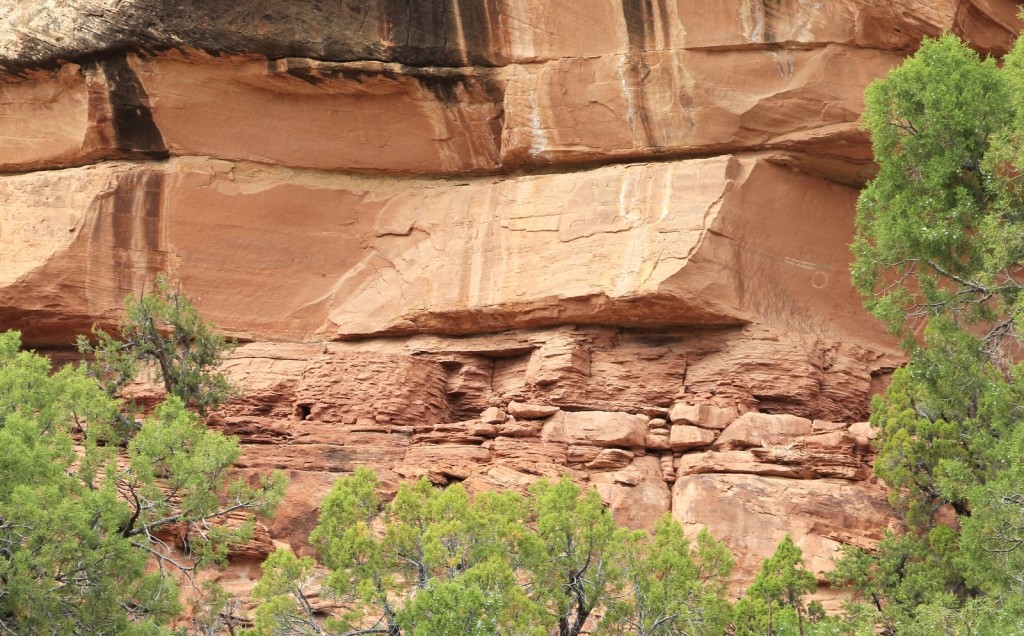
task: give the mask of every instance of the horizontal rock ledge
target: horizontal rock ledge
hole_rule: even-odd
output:
[[[900,54],[830,44],[826,48],[777,52],[755,48],[723,52],[649,51],[641,59],[627,52],[490,68],[415,67],[379,62],[332,63],[300,58],[270,59],[259,56],[212,56],[199,52],[171,52],[154,56],[114,53],[3,85],[10,96],[0,101],[0,135],[9,140],[0,159],[0,172],[51,168],[119,157],[201,155],[331,171],[450,175],[509,171],[524,168],[719,153],[769,147],[826,154],[848,161],[836,178],[855,181],[871,165],[867,138],[856,122],[863,108],[862,87],[900,61]],[[822,161],[822,170],[836,170]]]
[[[0,31],[0,67],[12,73],[95,55],[115,48],[148,52],[190,47],[221,54],[257,52],[277,57],[298,56],[338,60],[374,59],[423,66],[501,65],[516,62],[681,48],[706,49],[777,45],[804,46],[837,42],[867,48],[908,50],[924,36],[954,31],[988,51],[1005,52],[1020,29],[1013,4],[966,0],[932,3],[882,3],[866,0],[847,0],[801,5],[799,10],[758,15],[744,0],[725,0],[712,5],[694,0],[670,0],[644,12],[631,2],[565,4],[533,1],[509,3],[473,0],[424,0],[411,4],[394,0],[356,0],[340,3],[299,0],[269,4],[255,0],[180,0],[171,5],[159,0],[78,0],[69,3],[46,0],[5,0],[7,29]]]
[[[141,292],[160,271],[178,280],[208,318],[231,334],[247,339],[325,339],[425,333],[468,334],[561,324],[680,325],[763,325],[888,349],[891,340],[863,313],[847,272],[855,190],[776,166],[767,155],[754,154],[694,160],[612,166],[570,173],[448,181],[336,175],[201,158],[183,158],[157,163],[110,162],[95,166],[0,177],[0,217],[6,236],[0,248],[0,316],[32,345],[67,343],[95,322],[107,324],[118,315],[125,294]]]

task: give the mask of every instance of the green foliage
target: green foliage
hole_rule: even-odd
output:
[[[963,544],[972,581],[982,589],[998,593],[1004,590],[1020,590],[1024,583],[1024,552],[1020,549],[1024,536],[1024,427],[1018,427],[994,449],[991,475],[982,483],[976,484],[969,489],[967,497],[971,504],[971,515],[961,520]]]
[[[1007,616],[1003,609],[1019,606],[1024,559],[1019,549],[1024,532],[1024,500],[1019,485],[1024,482],[1024,427],[1020,426],[1024,396],[1018,379],[1024,368],[1018,365],[1005,374],[988,360],[978,339],[957,329],[949,320],[934,320],[927,329],[925,347],[915,351],[910,364],[896,372],[886,396],[876,399],[871,420],[881,429],[879,454],[875,463],[876,473],[892,487],[891,500],[904,515],[910,532],[886,537],[873,555],[851,549],[838,564],[834,580],[851,586],[870,602],[890,631],[902,633],[915,627],[921,633],[965,633],[983,596],[993,609],[984,620]],[[959,613],[965,624],[957,627],[950,622]]]
[[[804,635],[805,610],[802,597],[817,590],[817,577],[802,567],[802,550],[794,544],[789,534],[777,547],[774,554],[764,562],[752,585],[747,591],[748,597],[739,603],[737,609],[737,634],[752,634],[763,632],[769,635],[793,633]],[[796,631],[787,630],[784,625],[795,623]]]
[[[530,504],[540,544],[526,568],[536,599],[549,609],[556,619],[560,636],[577,636],[594,610],[609,599],[611,586],[616,586],[622,575],[616,553],[623,545],[623,533],[616,525],[594,490],[582,493],[577,485],[566,477],[557,482],[539,481],[531,489]]]
[[[121,634],[154,633],[159,622],[178,611],[176,587],[171,583],[145,573],[146,554],[135,549],[120,531],[129,516],[111,476],[117,469],[109,425],[117,405],[76,368],[67,367],[52,375],[48,361],[32,353],[19,351],[19,335],[14,332],[0,333],[0,443],[5,450],[0,456],[0,633],[49,634],[101,633]],[[81,461],[74,448],[79,437],[85,453]]]
[[[997,458],[1000,442],[1021,417],[1020,390],[1016,384],[1007,382],[1002,372],[992,364],[984,354],[978,339],[959,330],[950,320],[936,319],[928,326],[925,336],[926,346],[915,351],[909,364],[895,372],[889,389],[885,395],[874,400],[871,422],[880,429],[882,441],[874,472],[891,486],[893,504],[906,512],[907,519],[914,530],[926,530],[934,524],[935,515],[944,505],[950,505],[961,515],[968,513],[967,489],[986,480],[1006,465]]]
[[[909,533],[885,537],[874,554],[850,549],[838,565],[833,579],[857,590],[890,634],[1020,633],[1024,595],[1023,523],[1024,427],[1020,427],[1024,367],[1012,364],[1011,342],[1021,344],[1023,298],[1019,272],[1024,258],[1024,64],[1024,41],[1019,40],[1000,68],[993,60],[983,60],[952,36],[926,41],[917,54],[867,90],[865,119],[881,171],[859,198],[853,275],[870,311],[906,336],[927,322],[922,345],[906,339],[912,361],[894,374],[889,391],[873,403],[872,422],[881,429],[875,472],[892,487],[892,501],[905,516]]]
[[[150,634],[179,611],[177,586],[163,567],[147,574],[147,562],[154,556],[160,565],[190,570],[219,555],[227,544],[247,538],[246,528],[230,531],[208,523],[236,509],[267,511],[279,497],[282,485],[278,478],[253,489],[242,483],[226,484],[226,472],[238,454],[236,443],[206,429],[173,397],[148,418],[132,440],[124,440],[113,425],[119,405],[79,368],[68,366],[50,375],[50,362],[30,352],[19,352],[18,333],[0,334],[0,466],[0,633],[35,634]],[[157,535],[173,528],[188,541],[187,563],[181,562]]]
[[[897,332],[904,328],[908,320],[943,314],[964,325],[1011,313],[1020,293],[1007,267],[1021,261],[1024,227],[1005,203],[1005,192],[999,183],[1000,170],[986,156],[1012,119],[1007,81],[992,59],[984,60],[953,36],[947,35],[935,40],[925,40],[916,55],[867,88],[864,121],[870,131],[879,173],[863,191],[858,201],[857,236],[852,247],[856,258],[852,271],[855,285],[865,295],[868,308]],[[993,332],[993,336],[1005,334],[1008,322]]]
[[[955,532],[946,526],[938,526],[921,536],[914,534],[887,534],[879,544],[875,553],[869,553],[861,549],[848,547],[829,578],[836,584],[849,587],[867,601],[878,621],[887,626],[890,632],[896,632],[896,625],[904,626],[912,621],[920,608],[944,595],[965,597],[967,591]]]
[[[817,579],[812,573],[804,569],[802,563],[802,552],[787,535],[770,558],[765,561],[746,595],[734,605],[734,620],[730,634],[736,636],[872,636],[876,634],[877,614],[865,605],[846,602],[843,615],[826,615],[822,604],[816,600],[804,605],[804,597],[817,591]]]
[[[151,365],[154,372],[162,381],[168,396],[176,396],[185,406],[197,408],[202,414],[236,394],[226,376],[216,371],[224,354],[231,351],[235,345],[214,331],[215,326],[204,321],[187,296],[178,291],[172,291],[165,278],[157,277],[154,291],[139,298],[128,296],[125,302],[125,311],[116,337],[96,327],[93,331],[94,344],[84,337],[78,339],[78,350],[94,359],[89,368],[111,395],[119,395],[124,386],[136,378],[144,365]]]
[[[269,514],[284,493],[283,475],[273,475],[252,486],[241,480],[230,480],[228,473],[239,454],[237,442],[205,428],[175,392],[138,426],[123,427],[122,404],[106,391],[125,382],[120,378],[103,387],[81,367],[67,366],[52,374],[49,361],[31,352],[21,352],[18,333],[0,333],[0,497],[0,634],[162,634],[164,625],[181,612],[176,578],[223,558],[228,546],[250,538],[254,513]],[[247,519],[239,528],[218,522],[237,512]],[[209,610],[219,614],[227,599],[213,594]],[[96,351],[98,360],[109,360],[103,350]],[[152,307],[147,296],[137,306]],[[113,352],[113,340],[101,340]]]
[[[470,636],[547,636],[547,617],[539,606],[528,598],[507,561],[496,555],[473,566],[458,576],[449,578],[434,578],[405,605],[399,614],[398,622],[409,636],[429,636],[466,634]]]
[[[379,484],[373,472],[363,468],[338,480],[321,508],[321,520],[310,538],[327,570],[322,590],[341,607],[326,621],[314,612],[307,594],[314,570],[313,562],[279,550],[264,565],[264,576],[254,592],[260,602],[252,634],[258,635],[382,633],[392,636],[519,635],[582,635],[596,619],[595,610],[603,607],[609,610],[599,628],[603,634],[673,635],[722,633],[731,615],[725,597],[725,581],[733,562],[726,549],[704,532],[692,550],[677,522],[661,519],[653,536],[619,529],[593,490],[585,492],[567,478],[555,482],[539,481],[525,499],[515,493],[483,493],[471,499],[459,484],[440,490],[424,479],[401,487],[393,501],[384,506],[376,494]]]
[[[631,533],[625,537],[621,556],[623,579],[627,586],[619,598],[609,602],[598,633],[613,636],[632,634],[637,636],[710,635],[723,634],[732,618],[731,608],[725,599],[727,579],[733,565],[733,558],[724,545],[716,540],[704,529],[698,534],[696,546],[693,550],[680,525],[667,515],[656,524],[653,536],[643,531]]]
[[[361,467],[353,475],[339,479],[321,507],[321,521],[310,537],[329,573],[323,583],[324,590],[346,607],[345,611],[323,622],[313,612],[305,592],[313,564],[279,549],[264,565],[264,575],[254,595],[263,602],[257,612],[254,634],[313,634],[314,625],[330,634],[344,634],[374,628],[390,634],[501,634],[544,634],[545,617],[515,582],[514,568],[524,559],[523,550],[531,537],[523,524],[526,508],[514,493],[483,493],[472,501],[459,485],[442,490],[435,488],[425,479],[402,486],[391,504],[383,507],[376,492],[379,484],[373,472]]]
[[[179,636],[185,636],[185,633],[204,636],[220,636],[225,633],[234,636],[238,634],[242,624],[248,622],[242,614],[242,602],[212,579],[204,582],[191,604],[192,630],[188,632],[181,630]]]
[[[284,494],[285,480],[282,473],[262,477],[254,487],[242,479],[228,480],[228,473],[240,453],[237,441],[205,428],[196,415],[186,410],[178,398],[171,396],[154,411],[127,446],[128,467],[106,477],[115,480],[131,515],[120,526],[122,536],[132,539],[135,546],[146,550],[159,560],[170,559],[167,548],[154,535],[173,526],[191,562],[188,566],[175,562],[171,564],[180,569],[192,570],[209,562],[223,562],[227,546],[249,540],[252,532],[252,513],[270,515]],[[249,521],[236,528],[210,522],[228,517],[234,511],[248,512]]]
[[[317,634],[320,627],[305,592],[312,578],[314,563],[311,557],[297,557],[291,551],[278,549],[265,560],[262,566],[263,575],[253,593],[253,599],[261,603],[255,615],[253,633],[270,635],[281,634]]]

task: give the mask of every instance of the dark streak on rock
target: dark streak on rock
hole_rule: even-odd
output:
[[[144,215],[143,222],[143,236],[147,250],[161,253],[165,251],[163,239],[162,219],[165,175],[163,172],[149,172],[145,178],[142,191],[142,207]]]
[[[663,43],[665,47],[669,47],[672,40],[672,27],[670,15],[667,5],[667,0],[656,0],[658,9],[663,39]]]
[[[464,93],[469,93],[476,87],[481,88],[500,108],[504,100],[504,88],[492,78],[488,72],[467,73],[460,70],[440,68],[425,68],[409,66],[399,66],[394,68],[370,69],[362,69],[330,64],[317,65],[315,72],[306,67],[297,66],[293,67],[289,64],[288,73],[315,84],[329,78],[342,77],[351,81],[360,82],[373,78],[383,78],[394,81],[399,81],[405,78],[412,78],[439,101],[447,105],[454,105],[463,99],[459,94],[460,87]],[[271,61],[269,65],[271,73],[276,72],[276,62]]]
[[[624,21],[626,26],[629,52],[626,56],[627,65],[625,76],[630,87],[635,93],[636,107],[635,111],[643,130],[643,144],[655,153],[660,150],[654,139],[654,132],[646,105],[644,82],[651,71],[645,62],[645,52],[654,45],[653,31],[654,27],[654,15],[653,0],[621,0]]]
[[[7,0],[7,4],[23,4],[26,10],[17,16],[0,17],[0,27],[18,35],[17,49],[7,57],[0,56],[0,78],[28,78],[32,69],[55,69],[65,62],[147,51],[153,53],[182,48],[202,50],[210,54],[259,54],[271,58],[298,57],[335,61],[395,61],[417,66],[506,65],[509,53],[500,17],[509,15],[506,0],[122,0],[114,16],[88,11],[83,2],[49,3],[65,5],[75,29],[55,39],[53,29],[36,21],[46,10],[46,0]],[[1004,53],[1017,35],[1019,23],[1010,15],[984,13],[967,2],[971,21],[991,28],[991,35],[980,49],[999,54]],[[794,0],[758,0],[766,16],[776,8],[782,13],[792,12]],[[778,40],[785,25],[768,22],[764,31],[766,41]],[[663,32],[669,34],[666,0],[657,0]],[[651,17],[651,0],[623,0],[624,5],[647,6],[647,16]],[[642,20],[632,23],[631,40],[641,42]],[[896,31],[918,28],[905,22],[884,27]],[[643,16],[643,9],[632,13]]]
[[[379,4],[382,39],[389,44],[385,57],[390,60],[416,66],[443,65],[453,66],[470,65],[488,66],[495,64],[491,54],[495,51],[499,29],[500,0],[381,0]]]
[[[460,15],[461,33],[461,38],[465,43],[467,56],[471,59],[482,54],[490,54],[499,49],[498,37],[501,29],[499,19],[502,7],[502,3],[498,0],[453,0]]]
[[[635,53],[642,52],[646,46],[647,36],[651,23],[651,0],[622,0],[622,10],[627,32],[629,51]]]
[[[460,87],[465,91],[468,91],[468,78],[464,76],[447,77],[436,75],[424,75],[414,76],[421,86],[432,93],[437,100],[447,105],[451,105],[456,104],[459,100],[459,96],[458,91]]]
[[[289,75],[313,85],[321,84],[326,78],[314,72],[310,65],[297,63],[296,60],[289,59],[285,62],[287,66],[286,71]],[[276,63],[272,61],[267,64],[272,75],[276,71]]]
[[[383,0],[379,6],[381,13],[380,17],[383,39],[388,46],[386,57],[400,62],[421,66],[431,61],[451,64],[459,61],[451,56],[450,30],[447,2],[417,2],[410,0]]]
[[[381,77],[387,79],[396,81],[400,79],[400,74],[389,69],[373,70],[366,70],[343,67],[339,67],[320,71],[323,75],[334,78],[338,77],[342,77],[350,81],[361,82],[366,79]]]
[[[504,106],[505,96],[505,87],[504,83],[496,79],[490,78],[482,78],[480,83],[494,105],[496,110],[496,116],[488,122],[491,134],[494,141],[498,156],[501,156],[502,138],[502,133],[504,128],[505,116],[505,110]]]
[[[137,76],[128,64],[126,57],[120,56],[103,60],[100,64],[107,82],[117,149],[123,152],[140,154],[150,158],[164,159],[169,156],[161,134],[153,119],[149,106],[148,97]]]
[[[783,19],[787,9],[791,10],[795,7],[784,7],[784,3],[788,0],[760,0],[762,4],[764,18],[763,37],[764,43],[771,43],[776,42],[779,38],[780,24]]]
[[[164,172],[157,170],[136,170],[119,175],[116,189],[111,197],[103,201],[98,210],[99,218],[93,229],[92,242],[98,245],[107,244],[111,246],[110,257],[100,256],[90,264],[94,273],[110,267],[112,278],[119,289],[126,292],[134,290],[140,273],[147,282],[157,273],[166,270],[166,250],[163,227]]]
[[[149,251],[160,251],[164,249],[161,230],[164,182],[164,173],[156,170],[144,170],[130,173],[122,177],[114,194],[110,209],[112,238],[115,249],[137,249]],[[134,237],[137,233],[141,234],[142,242],[137,244]]]

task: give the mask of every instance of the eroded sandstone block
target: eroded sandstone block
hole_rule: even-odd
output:
[[[648,420],[647,416],[613,412],[571,412],[555,414],[545,422],[541,438],[548,441],[589,444],[602,447],[620,447],[624,448],[643,447],[647,436]]]
[[[866,545],[878,540],[895,517],[882,486],[842,480],[802,480],[768,476],[708,474],[680,477],[673,486],[673,516],[686,526],[695,529],[705,527],[727,544],[737,557],[737,570],[733,575],[739,580],[749,580],[786,534],[790,534],[803,551],[806,568],[814,573],[832,570],[832,559],[843,544]]]
[[[499,425],[505,422],[507,418],[506,412],[496,407],[490,407],[481,412],[480,420],[487,424]]]
[[[671,429],[669,443],[672,450],[679,451],[710,445],[715,439],[716,435],[714,431],[687,425],[673,425]]]
[[[539,437],[542,427],[542,422],[535,420],[520,420],[512,418],[498,425],[499,435],[510,437]]]
[[[715,449],[738,449],[761,446],[767,444],[778,444],[790,441],[797,437],[810,435],[812,431],[810,419],[788,415],[776,415],[750,412],[741,416],[733,422],[718,436],[713,445]]]
[[[419,2],[413,7],[387,0],[365,0],[337,5],[304,0],[270,8],[253,0],[225,3],[190,0],[171,9],[156,0],[52,2],[48,0],[8,0],[7,29],[0,30],[0,75],[26,84],[19,103],[43,100],[43,108],[10,109],[0,119],[27,125],[33,134],[16,136],[16,151],[0,160],[0,169],[82,163],[105,157],[151,153],[211,156],[326,169],[452,173],[673,152],[705,152],[770,144],[778,148],[813,147],[818,168],[854,183],[869,174],[864,135],[853,124],[861,110],[860,88],[891,66],[923,36],[953,30],[993,53],[1005,51],[1021,26],[1009,3],[945,1],[916,7],[864,1],[767,7],[739,0],[709,8],[691,0],[666,1],[657,5],[583,2],[571,7],[541,3]],[[66,60],[81,62],[79,72],[46,73]],[[60,123],[49,130],[38,123],[45,111]],[[55,97],[52,86],[88,83]],[[130,138],[145,129],[145,139]]]
[[[650,428],[645,440],[645,447],[652,450],[666,450],[670,449],[670,441],[669,430],[665,428]]]
[[[620,470],[594,473],[591,477],[591,481],[603,499],[610,508],[618,523],[630,527],[652,530],[655,523],[670,510],[672,496],[668,484],[664,481],[659,460],[654,456],[635,457],[628,466]]]
[[[558,412],[559,408],[555,406],[533,404],[511,401],[508,406],[508,410],[511,415],[519,419],[544,419]]]
[[[595,458],[585,465],[589,470],[615,470],[624,468],[630,464],[634,457],[634,453],[624,449],[614,448],[607,448],[601,450]]]
[[[834,210],[851,209],[856,191],[775,166],[767,157],[722,158],[605,167],[564,174],[473,180],[459,184],[322,174],[204,159],[179,159],[157,165],[107,162],[104,166],[0,176],[0,208],[10,220],[0,247],[0,315],[30,343],[65,343],[92,325],[115,317],[125,295],[144,288],[159,271],[176,276],[207,317],[231,333],[248,338],[325,338],[422,333],[471,333],[573,322],[642,325],[740,325],[752,322],[819,336],[845,334],[848,346],[890,347],[885,331],[866,321],[847,274],[850,219],[835,217]],[[567,364],[584,379],[594,365],[620,366],[621,361],[590,357],[576,342],[542,344],[551,362],[531,358],[529,381],[540,386],[560,379]],[[780,385],[753,360],[723,355],[705,364],[736,365],[735,373],[765,376],[758,397],[791,401],[794,391],[820,391],[821,383],[808,372],[806,386]],[[690,369],[679,359],[676,372],[692,377],[695,388],[716,367]],[[861,393],[861,386],[828,386],[838,401]],[[645,391],[622,372],[622,390]],[[786,341],[764,343],[776,356]],[[658,396],[651,391],[643,405],[658,405]]]
[[[692,404],[684,402],[675,402],[669,412],[669,418],[672,422],[711,429],[724,429],[739,415],[735,407],[724,408],[702,403]]]

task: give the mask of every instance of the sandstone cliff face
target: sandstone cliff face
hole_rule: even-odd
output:
[[[668,511],[693,530],[706,525],[739,555],[741,583],[787,532],[794,535],[814,570],[824,570],[840,544],[870,545],[892,519],[883,488],[871,476],[867,401],[900,359],[894,344],[862,310],[847,273],[856,189],[872,174],[869,142],[858,126],[863,88],[914,49],[921,37],[951,29],[987,52],[1005,52],[1019,28],[1015,3],[998,0],[900,1],[625,0],[560,3],[508,0],[464,2],[185,0],[0,0],[0,327],[21,329],[29,346],[63,348],[93,323],[113,324],[125,294],[143,291],[158,271],[177,279],[207,317],[244,342],[228,365],[248,393],[209,422],[242,438],[244,472],[283,467],[293,478],[289,498],[253,555],[279,540],[302,550],[319,502],[336,476],[368,463],[391,485],[424,474],[439,484],[460,480],[472,489],[517,488],[565,472],[596,487],[622,521],[643,528]],[[248,568],[225,574],[227,584],[246,588]]]

